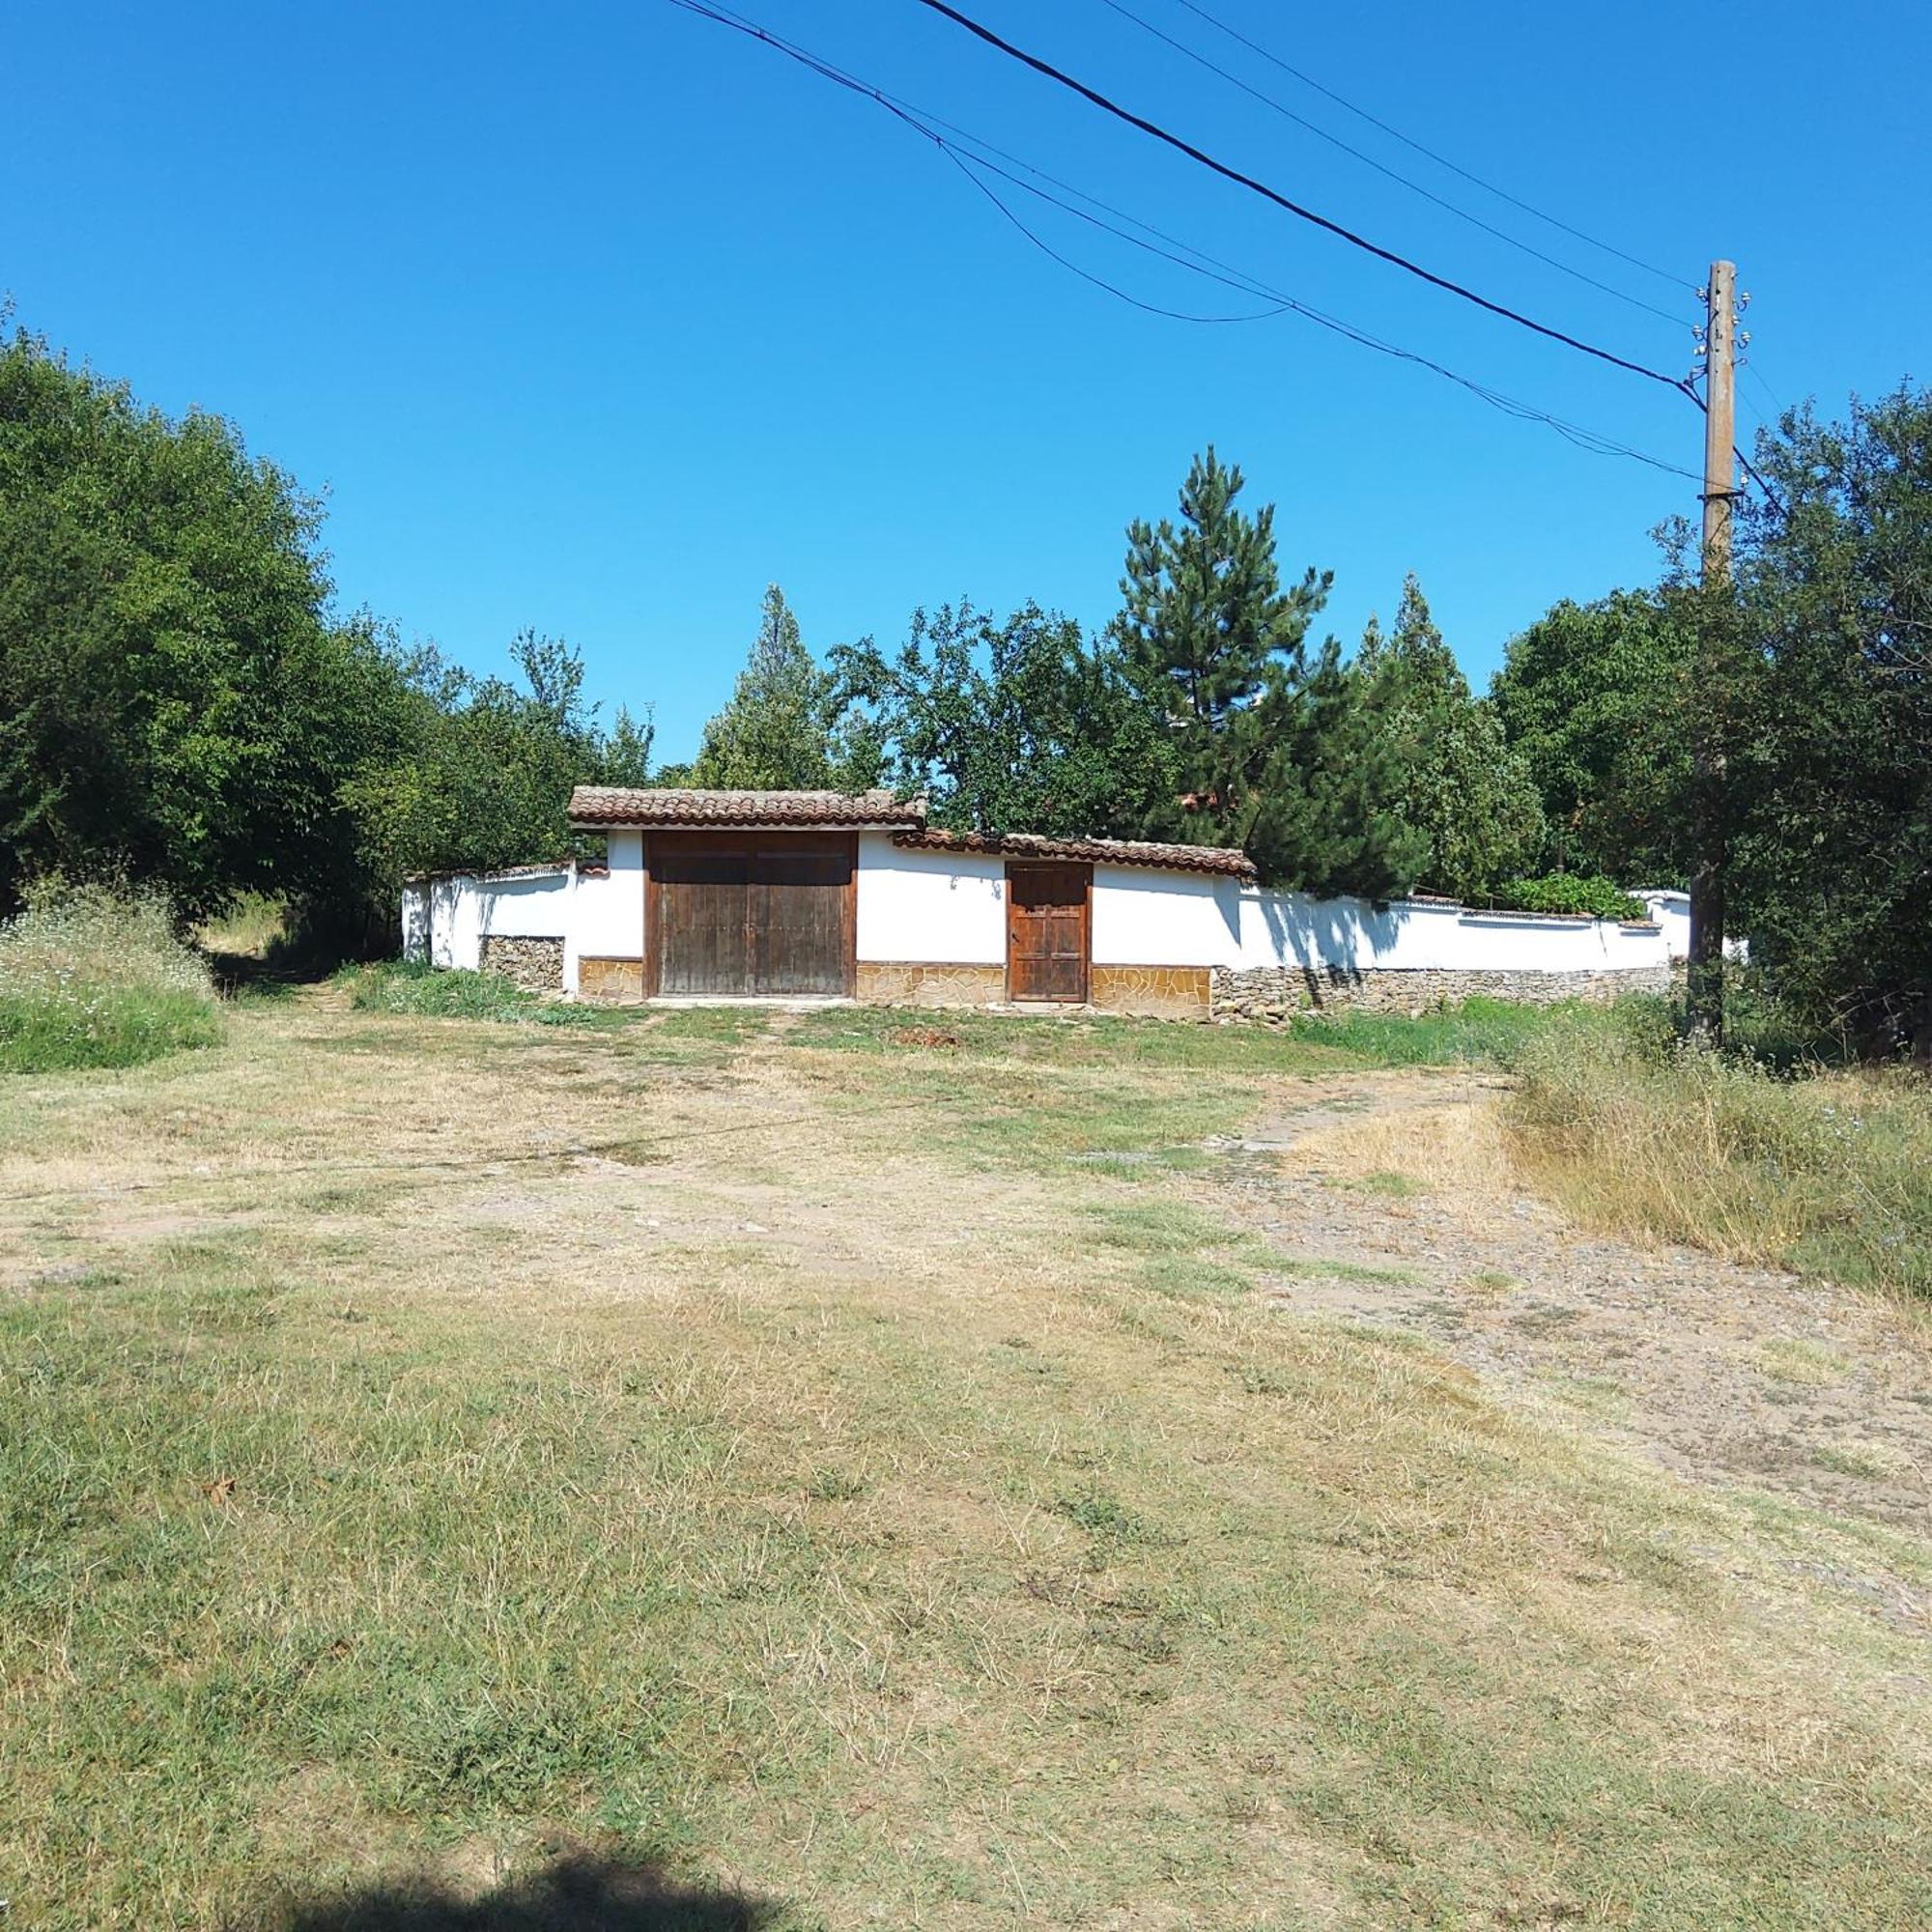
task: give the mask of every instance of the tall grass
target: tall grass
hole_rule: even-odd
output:
[[[1905,1070],[1813,1070],[1798,1077],[1779,1077],[1755,1059],[1725,1057],[1678,1043],[1666,1027],[1639,1014],[1615,1027],[1556,1024],[1527,1043],[1516,1061],[1519,1082],[1506,1121],[1512,1154],[1580,1219],[1620,1232],[1682,1241],[1741,1261],[1782,1264],[1865,1287],[1932,1296],[1932,1084]]]
[[[179,938],[166,898],[153,893],[44,880],[30,890],[25,910],[0,928],[0,1071],[36,1072],[133,1065],[174,1051],[216,1043],[220,1037],[213,981],[204,959]]]

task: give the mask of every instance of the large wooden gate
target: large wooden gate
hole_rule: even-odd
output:
[[[854,989],[856,838],[850,834],[653,834],[648,840],[647,955],[652,994],[713,997],[848,996]]]
[[[1008,934],[1008,996],[1009,1000],[1084,1003],[1089,996],[1091,866],[1075,863],[1010,863],[1007,866]]]

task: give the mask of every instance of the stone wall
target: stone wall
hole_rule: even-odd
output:
[[[644,963],[641,957],[597,956],[584,955],[579,958],[579,993],[582,998],[612,1003],[639,1003],[644,998]]]
[[[857,967],[856,996],[861,1003],[939,1008],[990,1006],[1002,1002],[1006,996],[1005,966],[992,964],[858,961]]]
[[[485,935],[481,939],[479,949],[479,970],[503,976],[525,990],[545,993],[561,992],[563,983],[564,941],[560,938]]]
[[[1527,972],[1492,970],[1299,968],[1212,969],[1211,1010],[1215,1019],[1278,1021],[1304,1011],[1355,1009],[1412,1014],[1473,997],[1544,1004],[1573,999],[1601,1004],[1626,993],[1670,993],[1673,981],[1668,964],[1598,971]]]
[[[1202,1020],[1209,1016],[1211,994],[1211,970],[1205,967],[1115,966],[1095,964],[1090,968],[1090,999],[1093,1007],[1102,1011],[1149,1017]]]

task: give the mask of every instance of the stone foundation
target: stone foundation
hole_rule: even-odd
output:
[[[1279,1022],[1305,1011],[1355,1009],[1414,1014],[1475,997],[1541,1004],[1569,1000],[1604,1003],[1627,993],[1669,993],[1672,989],[1671,968],[1662,964],[1622,970],[1538,972],[1497,970],[1299,968],[1212,969],[1211,1011],[1214,1019]]]
[[[856,995],[861,1003],[936,1008],[980,1007],[998,1004],[1006,998],[1006,978],[1004,965],[957,963],[879,962],[860,961],[857,965]]]
[[[1095,964],[1090,968],[1090,1003],[1094,1009],[1111,1013],[1185,1020],[1205,1020],[1210,1015],[1211,979],[1209,968],[1201,967],[1115,966]]]
[[[563,986],[564,939],[486,935],[480,940],[479,962],[481,970],[503,976],[525,990],[542,993],[558,993]]]
[[[585,999],[613,1003],[640,1003],[644,996],[644,961],[639,957],[599,956],[581,956],[579,960],[579,994]]]

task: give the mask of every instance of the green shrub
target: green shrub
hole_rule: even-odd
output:
[[[178,936],[168,902],[158,895],[47,880],[30,888],[26,909],[0,928],[0,1071],[34,1072],[134,1065],[177,1050],[213,1045],[221,1038],[214,985],[205,961]]]
[[[1609,878],[1585,874],[1563,873],[1509,880],[1495,889],[1492,898],[1497,908],[1552,915],[1585,915],[1602,920],[1639,921],[1647,917],[1644,906]]]

